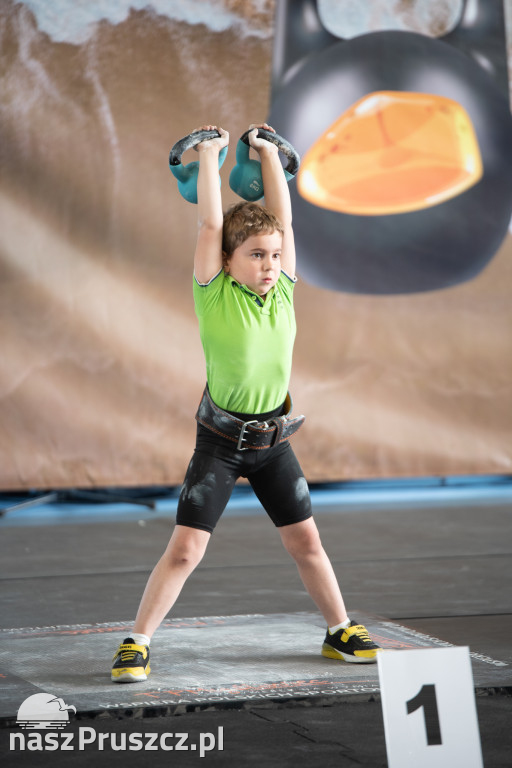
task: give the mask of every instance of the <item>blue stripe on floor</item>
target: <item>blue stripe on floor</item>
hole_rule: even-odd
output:
[[[512,476],[471,476],[467,477],[433,478],[415,478],[395,480],[361,481],[351,481],[311,485],[311,496],[314,510],[320,512],[334,512],[338,510],[358,512],[367,509],[405,507],[423,507],[431,505],[512,503]],[[179,488],[159,489],[153,498],[155,509],[129,502],[108,501],[103,503],[69,499],[69,493],[56,491],[58,498],[48,501],[48,493],[12,494],[0,494],[0,509],[6,510],[0,518],[0,527],[96,523],[117,521],[146,520],[157,518],[174,518],[179,496]],[[261,512],[261,506],[249,486],[237,486],[223,515],[253,515]],[[139,500],[144,494],[152,499],[152,488],[125,491],[125,495],[132,493]],[[16,509],[16,505],[30,502],[31,506]],[[110,490],[106,492],[111,497],[114,491]]]

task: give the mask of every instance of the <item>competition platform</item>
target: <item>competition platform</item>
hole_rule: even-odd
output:
[[[76,708],[79,717],[136,717],[255,707],[323,706],[342,700],[379,700],[378,665],[343,663],[320,655],[326,625],[303,588],[294,563],[282,547],[278,533],[249,493],[243,490],[235,494],[212,538],[204,559],[189,579],[173,611],[156,633],[151,644],[151,674],[143,684],[112,684],[109,664],[118,645],[128,634],[147,578],[172,532],[177,495],[161,500],[149,511],[139,505],[63,503],[9,513],[0,517],[2,604],[0,631],[0,725],[13,727],[20,704],[34,692],[50,692]],[[384,653],[397,649],[469,646],[475,690],[509,696],[512,692],[512,495],[510,485],[497,484],[484,491],[472,484],[443,489],[426,487],[420,492],[372,496],[340,492],[312,494],[316,522],[340,583],[350,617],[365,625]]]
[[[1,630],[0,717],[4,725],[14,725],[19,704],[32,694],[49,691],[75,707],[81,719],[110,714],[117,717],[143,717],[156,711],[159,715],[184,713],[206,708],[219,709],[263,705],[270,706],[332,703],[346,697],[375,698],[379,693],[378,665],[346,663],[321,657],[320,650],[325,632],[323,618],[317,613],[296,613],[211,616],[166,620],[152,640],[152,671],[147,680],[136,684],[111,683],[108,661],[113,649],[131,630],[128,622],[6,629]],[[449,647],[451,643],[394,621],[353,611],[351,617],[366,625],[373,639],[387,652],[394,650]],[[496,689],[512,687],[512,658],[506,661],[470,650],[475,689]]]

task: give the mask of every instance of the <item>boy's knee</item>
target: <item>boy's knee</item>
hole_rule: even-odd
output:
[[[173,566],[190,567],[194,567],[199,564],[203,557],[210,537],[210,534],[205,531],[191,528],[187,528],[183,526],[183,530],[179,534],[172,537],[166,551],[166,556]]]
[[[281,533],[284,546],[290,555],[295,559],[306,559],[320,554],[322,550],[322,546],[319,534],[315,525],[311,524],[303,525],[297,523],[297,527],[291,527],[287,530],[281,528]]]

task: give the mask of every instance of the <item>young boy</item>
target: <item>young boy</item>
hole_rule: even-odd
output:
[[[188,468],[179,501],[175,528],[166,550],[150,576],[138,612],[132,634],[120,646],[114,658],[112,680],[116,682],[145,681],[149,672],[149,640],[174,604],[188,576],[201,561],[211,535],[229,499],[237,478],[246,477],[280,534],[285,548],[294,559],[305,587],[323,615],[328,627],[322,650],[324,656],[359,663],[375,662],[379,647],[371,640],[365,627],[349,620],[332,566],[322,546],[312,514],[308,485],[287,438],[299,427],[303,419],[289,416],[291,402],[287,393],[296,327],[293,306],[295,275],[295,254],[290,197],[276,145],[257,137],[257,127],[273,130],[267,124],[251,126],[250,145],[259,153],[266,204],[240,203],[223,216],[218,171],[218,154],[229,142],[228,132],[218,127],[220,137],[199,143],[198,208],[198,232],[194,263],[194,300],[207,367],[207,386],[197,414],[197,435],[195,451]]]

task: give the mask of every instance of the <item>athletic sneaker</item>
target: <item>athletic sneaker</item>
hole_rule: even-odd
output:
[[[332,634],[328,629],[322,648],[322,655],[334,659],[342,659],[348,662],[357,663],[375,663],[377,654],[381,650],[379,646],[372,641],[366,628],[362,625],[352,620],[348,628],[342,628]]]
[[[150,671],[149,660],[149,645],[137,645],[132,638],[126,638],[119,647],[114,656],[111,677],[112,682],[137,682],[146,680]]]

